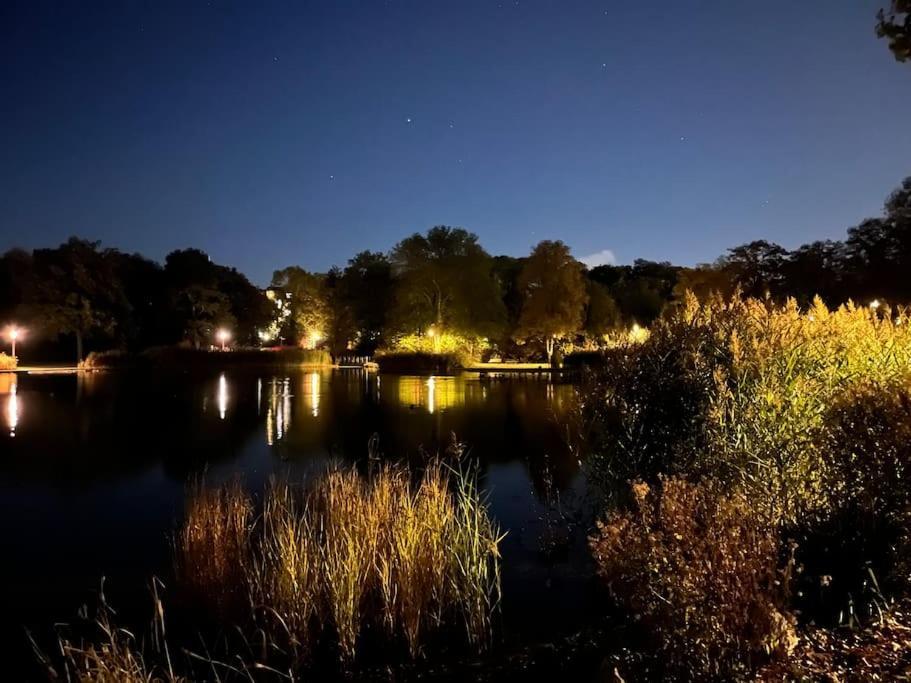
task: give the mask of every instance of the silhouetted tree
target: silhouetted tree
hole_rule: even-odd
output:
[[[729,274],[733,282],[739,286],[744,295],[761,298],[780,294],[783,288],[783,266],[788,254],[786,250],[779,245],[762,240],[757,240],[728,250],[728,254],[720,259],[718,265]]]
[[[892,0],[888,10],[880,9],[877,15],[876,33],[881,38],[886,38],[890,49],[897,60],[903,63],[911,58],[911,0]]]
[[[391,264],[383,253],[364,251],[350,259],[346,268],[335,276],[332,288],[332,308],[339,319],[335,324],[336,348],[341,348],[339,342],[353,342],[360,353],[371,353],[382,344],[387,314],[392,304],[394,295],[394,284]]]
[[[91,335],[111,336],[117,325],[117,313],[129,308],[120,282],[116,275],[112,260],[98,249],[100,244],[72,237],[57,249],[40,249],[33,252],[35,276],[33,287],[27,296],[32,319],[40,322],[45,330],[53,334],[72,334],[75,339],[77,361],[84,358],[84,340]]]
[[[588,298],[588,302],[585,308],[585,315],[584,330],[587,335],[597,338],[602,337],[621,323],[621,315],[616,303],[604,286],[591,280],[586,280],[586,291]]]

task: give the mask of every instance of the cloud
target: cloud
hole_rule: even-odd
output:
[[[612,265],[616,263],[616,258],[612,250],[604,249],[600,251],[580,258],[579,260],[589,268],[593,268],[602,265]]]

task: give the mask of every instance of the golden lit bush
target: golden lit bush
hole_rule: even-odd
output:
[[[764,659],[788,653],[796,643],[793,620],[787,610],[791,563],[780,565],[778,534],[741,496],[719,494],[711,484],[694,484],[680,478],[665,478],[654,489],[641,482],[632,485],[633,505],[629,511],[617,511],[599,523],[590,543],[599,574],[618,603],[628,609],[655,642],[668,669],[685,672],[689,678],[722,677],[748,669]]]
[[[3,352],[0,352],[0,371],[4,371],[15,370],[17,367],[17,359]]]
[[[385,635],[392,643],[401,642],[412,656],[421,654],[427,635],[444,628],[465,631],[467,643],[476,649],[485,646],[490,635],[491,615],[499,599],[499,535],[476,488],[473,477],[432,460],[416,482],[408,467],[386,465],[366,478],[353,469],[333,469],[306,486],[296,487],[284,481],[273,481],[266,492],[261,520],[241,543],[231,531],[247,518],[232,511],[247,510],[249,496],[233,484],[212,490],[198,490],[178,545],[183,580],[212,599],[221,594],[228,579],[248,591],[253,619],[275,651],[290,652],[297,663],[306,659],[318,642],[333,638],[343,664],[353,661],[366,628]],[[244,576],[228,578],[221,560],[196,561],[197,552],[204,550],[214,558],[230,558]]]
[[[649,337],[640,344],[609,355],[602,380],[581,397],[588,424],[596,426],[593,461],[624,476],[651,476],[659,472],[706,472],[748,491],[754,504],[775,521],[793,522],[809,514],[824,513],[829,502],[830,460],[827,456],[828,409],[863,382],[892,387],[905,381],[911,367],[911,328],[905,311],[874,310],[849,304],[830,311],[817,299],[807,312],[799,310],[793,300],[784,305],[752,299],[714,297],[702,304],[689,294],[681,304],[651,328]]]

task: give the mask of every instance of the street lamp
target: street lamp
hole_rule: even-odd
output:
[[[14,325],[9,327],[7,331],[7,335],[10,341],[11,345],[11,349],[12,357],[15,358],[16,356],[16,347],[17,341],[22,334],[22,330]]]
[[[216,332],[216,336],[218,340],[221,344],[221,350],[224,351],[226,350],[226,343],[231,337],[231,333],[227,329],[221,328]]]

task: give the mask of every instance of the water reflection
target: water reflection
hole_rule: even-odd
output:
[[[430,414],[444,411],[464,404],[468,395],[473,392],[473,388],[469,384],[450,376],[442,377],[432,376],[426,379],[421,377],[404,376],[396,379],[398,386],[398,392],[397,396],[399,404],[410,409],[423,408]],[[377,377],[377,391],[379,397],[379,377]]]
[[[217,396],[219,413],[220,419],[224,420],[226,416],[228,400],[228,390],[227,381],[224,373],[222,373],[219,378],[218,383],[218,392]]]
[[[313,417],[319,417],[320,389],[320,376],[318,372],[313,372],[308,375],[309,389],[306,395],[309,399],[307,407]]]
[[[16,373],[5,373],[0,376],[0,394],[7,394],[5,412],[6,422],[10,437],[15,437],[20,418],[20,404],[18,394],[18,381]]]
[[[273,378],[269,383],[269,390],[265,424],[266,436],[266,443],[271,446],[284,437],[292,422],[291,397],[291,381],[289,377],[283,378]]]

